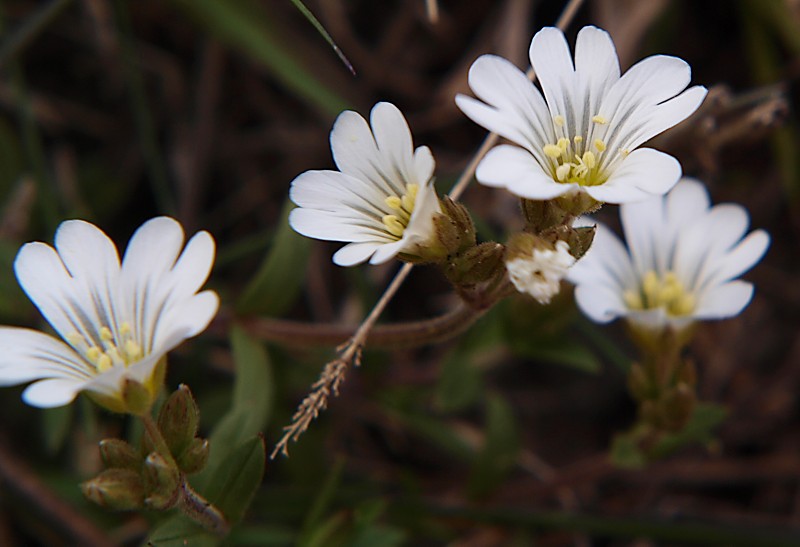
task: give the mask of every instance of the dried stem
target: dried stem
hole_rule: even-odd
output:
[[[337,349],[338,357],[326,364],[319,378],[312,386],[311,391],[301,403],[288,426],[284,427],[284,433],[271,454],[272,460],[279,453],[288,456],[288,442],[297,440],[319,413],[327,407],[328,399],[331,394],[336,396],[350,364],[359,365],[362,350],[369,334],[375,323],[413,268],[412,264],[406,263],[398,272],[379,300],[351,338]],[[457,201],[466,189],[476,170],[479,162],[498,140],[499,136],[494,133],[489,133],[480,147],[450,191],[449,196],[453,201]],[[555,25],[562,30],[568,27],[584,0],[570,0]],[[527,74],[532,81],[535,77],[531,67]]]
[[[440,342],[454,337],[462,333],[474,323],[484,312],[461,303],[451,310],[439,316],[427,320],[379,325],[373,327],[369,332],[365,342],[372,348],[387,349],[413,348]],[[293,347],[326,346],[336,346],[354,335],[356,327],[334,323],[322,324],[269,318],[253,317],[245,320],[242,324],[249,334],[259,339]]]

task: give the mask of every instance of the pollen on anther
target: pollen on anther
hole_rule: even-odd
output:
[[[394,209],[400,209],[402,205],[402,202],[400,198],[396,196],[390,196],[385,199],[385,203],[389,208]]]
[[[556,126],[561,127],[563,127],[565,123],[565,118],[561,115],[556,115],[553,119]]]
[[[593,122],[598,124],[603,125],[608,123],[608,120],[604,117],[598,114],[598,115],[593,116],[592,119]]]
[[[405,226],[400,222],[399,218],[395,215],[385,215],[382,219],[383,223],[391,234],[398,237],[402,236],[405,229]]]
[[[556,170],[556,177],[558,181],[564,182],[569,175],[572,165],[568,163],[559,166]]]
[[[569,139],[562,137],[563,138],[559,138],[556,144],[561,149],[562,153],[567,151],[568,147],[569,147],[570,143]]]
[[[600,152],[604,152],[606,149],[606,145],[604,141],[598,138],[599,139],[595,139],[594,143],[594,147]]]
[[[113,339],[113,335],[111,331],[108,327],[104,326],[100,328],[100,332],[99,332],[101,340],[105,341],[109,341]]]
[[[583,140],[583,137],[579,135],[576,135],[573,139],[573,140],[576,145],[580,144]]]
[[[590,169],[595,167],[596,163],[596,159],[594,154],[590,151],[586,151],[583,155],[582,160],[585,165]]]
[[[557,145],[553,144],[546,144],[543,148],[544,153],[549,157],[555,159],[559,158],[561,156],[562,152],[561,148]]]

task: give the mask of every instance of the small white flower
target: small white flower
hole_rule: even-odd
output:
[[[544,92],[544,98],[523,72],[499,56],[485,55],[476,60],[469,72],[469,85],[481,101],[465,96],[456,96],[457,106],[475,122],[518,145],[500,145],[491,150],[477,168],[476,178],[485,185],[505,188],[522,198],[544,200],[583,191],[599,202],[621,203],[641,200],[653,195],[662,195],[675,185],[681,174],[680,164],[673,157],[649,148],[636,149],[649,139],[684,120],[697,109],[708,91],[704,87],[696,86],[684,91],[690,80],[690,66],[679,58],[661,55],[648,57],[632,67],[621,77],[618,58],[609,33],[594,27],[585,27],[578,33],[574,64],[564,34],[557,28],[544,28],[535,35],[530,46],[530,60]]]
[[[323,240],[351,242],[334,254],[333,261],[340,266],[351,266],[369,259],[372,264],[383,263],[399,253],[416,254],[434,237],[433,214],[442,212],[433,185],[434,160],[429,149],[423,146],[414,150],[410,130],[401,112],[392,104],[384,102],[375,105],[371,113],[371,129],[360,115],[352,111],[345,111],[336,120],[330,138],[333,157],[339,171],[325,170],[308,171],[295,178],[291,186],[290,197],[299,207],[291,212],[289,221],[293,229],[306,236]]]
[[[533,248],[529,256],[518,256],[506,261],[506,267],[511,281],[519,292],[529,294],[541,304],[548,304],[553,296],[560,291],[560,282],[565,276],[569,268],[575,263],[575,259],[569,252],[569,245],[563,241],[557,241],[554,249],[545,249]]]
[[[218,296],[209,290],[197,293],[209,275],[215,252],[214,241],[206,231],[198,232],[183,249],[184,234],[179,222],[167,217],[158,217],[147,222],[139,228],[131,239],[121,265],[116,246],[100,229],[90,223],[78,220],[62,222],[55,235],[55,248],[40,242],[28,243],[21,248],[15,261],[15,271],[21,286],[63,341],[38,331],[13,327],[0,327],[0,385],[13,385],[38,380],[25,390],[23,398],[28,404],[39,407],[53,407],[69,404],[82,390],[111,410],[127,412],[122,390],[127,380],[143,385],[154,398],[163,382],[163,356],[183,341],[205,329],[218,310]]]
[[[680,331],[696,320],[721,319],[737,315],[748,305],[753,293],[753,284],[735,279],[760,261],[769,244],[769,235],[762,230],[753,231],[745,237],[749,223],[748,214],[743,207],[733,204],[723,204],[711,207],[706,188],[696,180],[683,179],[668,195],[621,207],[621,219],[628,250],[606,226],[599,225],[591,248],[568,273],[568,279],[576,285],[575,295],[579,307],[593,321],[604,323],[621,316],[637,325],[656,331],[668,326]]]

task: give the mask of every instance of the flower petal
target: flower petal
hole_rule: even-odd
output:
[[[510,145],[501,145],[491,149],[477,167],[476,177],[480,183],[489,186],[506,188],[516,195],[527,199],[546,200],[568,193],[577,187],[573,184],[559,184],[546,174],[530,153],[518,147]]]
[[[351,243],[341,248],[334,254],[333,259],[334,263],[340,266],[346,267],[355,265],[365,261],[382,245],[374,242],[363,242],[361,243]]]
[[[35,330],[12,327],[0,327],[0,385],[6,386],[18,384],[41,378],[69,378],[83,382],[92,377],[96,372],[71,347],[54,337]]]
[[[568,44],[562,31],[553,27],[547,27],[542,29],[533,37],[529,51],[531,63],[537,75],[552,116],[561,115],[566,118],[567,127],[575,127],[574,119],[577,110],[583,106],[575,103],[575,72]]]
[[[42,380],[32,384],[24,391],[22,397],[26,404],[40,408],[53,408],[63,406],[72,402],[80,391],[84,388],[84,383],[71,378],[58,378]]]
[[[703,293],[698,302],[694,315],[699,319],[721,319],[736,316],[749,304],[753,294],[753,287],[750,283],[739,280],[735,280],[711,288]]]
[[[669,191],[678,181],[681,175],[681,167],[678,161],[673,157],[652,149],[644,148],[633,151],[625,158],[607,181],[603,185],[585,187],[585,191],[595,199],[603,202],[619,204],[643,200],[653,195],[662,195]]]
[[[596,232],[592,244],[586,254],[571,267],[567,275],[567,279],[574,284],[602,285],[615,290],[621,294],[626,290],[636,286],[638,277],[635,271],[629,253],[620,240],[609,228],[602,224],[597,224]],[[575,225],[591,225],[586,217],[582,217]]]
[[[575,298],[578,305],[585,315],[587,315],[592,321],[600,323],[607,323],[613,321],[615,318],[626,315],[627,309],[618,292],[604,285],[588,283],[579,285],[575,288]]]

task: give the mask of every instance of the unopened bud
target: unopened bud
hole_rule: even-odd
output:
[[[139,474],[132,470],[115,468],[103,471],[95,478],[85,482],[80,485],[82,492],[86,498],[102,507],[115,510],[130,510],[139,509],[144,506],[144,489]]]
[[[505,252],[505,247],[499,243],[491,242],[485,242],[479,245],[474,246],[457,256],[451,259],[444,271],[448,279],[457,285],[474,284],[486,281],[503,272],[503,259]]]
[[[628,386],[631,394],[637,401],[642,402],[653,397],[651,382],[644,368],[638,363],[632,363],[628,376]]]
[[[117,468],[138,471],[141,465],[141,459],[135,448],[125,441],[118,439],[103,439],[99,444],[101,458],[106,468],[109,469]]]
[[[144,484],[147,495],[145,502],[147,506],[153,509],[166,509],[172,507],[178,500],[180,481],[180,472],[172,463],[167,461],[161,454],[154,452],[145,457],[143,469]]]
[[[435,215],[433,219],[436,239],[443,250],[446,257],[456,255],[476,244],[474,224],[465,207],[446,197],[439,201],[443,212]]]
[[[572,219],[571,215],[559,206],[556,200],[549,200],[543,201],[523,199],[520,200],[522,212],[527,224],[526,228],[533,233],[539,234],[550,229],[565,225]]]
[[[663,425],[667,429],[671,431],[679,431],[687,424],[694,410],[696,402],[696,397],[693,390],[686,384],[680,383],[666,394],[660,403]]]
[[[208,460],[210,447],[208,440],[195,437],[188,447],[177,457],[177,463],[183,473],[192,474],[201,471],[205,466]]]
[[[185,450],[196,436],[199,423],[199,410],[189,388],[182,383],[176,391],[172,393],[162,407],[158,417],[158,426],[171,453],[176,457]]]

